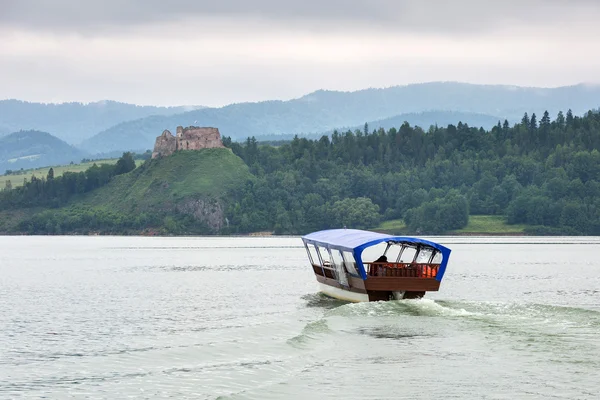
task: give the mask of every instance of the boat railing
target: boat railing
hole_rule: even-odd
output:
[[[440,266],[439,264],[423,263],[400,263],[375,262],[371,263],[364,263],[369,277],[405,277],[428,278],[436,278]]]

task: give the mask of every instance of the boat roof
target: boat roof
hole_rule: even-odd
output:
[[[311,243],[324,246],[330,248],[336,248],[350,251],[359,250],[375,245],[382,242],[392,242],[412,244],[422,244],[436,249],[443,253],[449,252],[449,249],[437,243],[415,237],[401,236],[394,236],[376,232],[353,229],[331,229],[314,232],[304,236],[302,238],[305,243]]]

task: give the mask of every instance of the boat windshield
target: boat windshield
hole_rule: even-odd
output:
[[[384,255],[388,263],[430,263],[440,264],[442,260],[442,253],[430,247],[408,243],[383,242],[365,249],[362,255],[362,261],[366,263],[374,262]]]

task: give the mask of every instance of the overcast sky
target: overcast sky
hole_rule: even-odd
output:
[[[349,90],[434,81],[446,81],[552,87],[583,82],[600,83],[600,0],[306,0],[290,2],[275,0],[0,0],[0,99],[11,98],[47,102],[115,100],[139,104],[219,106],[235,102],[294,98],[318,89]]]

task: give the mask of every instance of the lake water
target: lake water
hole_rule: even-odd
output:
[[[140,398],[255,399],[599,399],[600,386],[600,238],[432,238],[453,250],[440,292],[427,294],[426,299],[389,302],[349,304],[325,298],[316,293],[316,282],[299,238],[0,237],[0,398],[101,399]]]

